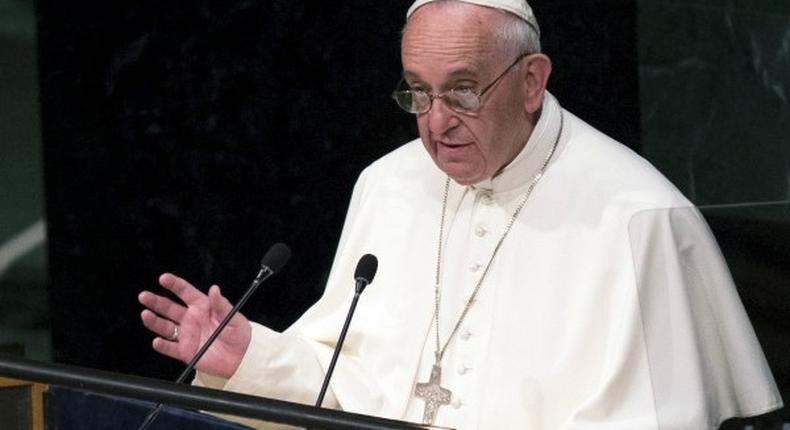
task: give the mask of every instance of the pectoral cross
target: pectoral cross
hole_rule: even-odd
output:
[[[441,368],[438,364],[434,364],[432,368],[430,377],[428,382],[416,384],[415,391],[416,396],[423,399],[425,406],[423,420],[424,424],[432,425],[434,423],[439,407],[450,404],[452,395],[451,391],[440,386],[441,380]]]

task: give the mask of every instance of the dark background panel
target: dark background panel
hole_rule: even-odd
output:
[[[697,205],[738,204],[790,200],[790,101],[790,47],[787,34],[790,21],[790,2],[783,0],[767,0],[759,2],[707,0],[688,2],[653,0],[639,0],[638,29],[639,75],[642,111],[643,155],[653,163]],[[778,218],[788,220],[786,212]]]
[[[541,26],[543,49],[552,59],[554,68],[548,89],[554,93],[565,108],[608,135],[637,151],[641,149],[639,74],[633,74],[638,68],[637,41],[637,1],[608,0],[600,1],[542,1],[529,1]]]
[[[692,2],[668,0],[637,0],[640,102],[642,113],[642,154],[669,178],[692,201],[700,207],[715,233],[734,278],[739,293],[784,399],[790,399],[790,359],[787,353],[790,334],[790,265],[788,261],[790,238],[790,163],[790,60],[788,40],[790,17],[790,3],[785,0],[766,0],[759,2],[743,0],[699,0]],[[790,422],[790,408],[786,407],[776,415]]]
[[[245,311],[253,319],[282,330],[319,296],[333,256],[353,184],[362,167],[416,135],[413,117],[400,112],[388,96],[400,77],[399,34],[409,1],[320,3],[295,1],[73,2],[38,0],[41,97],[50,247],[52,337],[55,361],[172,379],[180,366],[150,350],[151,336],[141,327],[136,296],[143,288],[154,288],[159,272],[176,271],[204,289],[217,282],[232,300],[240,297],[267,246],[279,240],[290,244],[295,254],[290,264],[250,301]],[[634,2],[609,1],[592,3],[535,1],[533,5],[544,30],[544,50],[554,58],[555,72],[549,86],[565,106],[608,133],[634,147],[640,142],[635,30],[636,15]]]

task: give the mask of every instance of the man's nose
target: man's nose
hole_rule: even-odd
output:
[[[427,113],[429,130],[434,134],[440,135],[458,126],[459,122],[456,112],[449,107],[442,98],[434,98],[430,109]]]

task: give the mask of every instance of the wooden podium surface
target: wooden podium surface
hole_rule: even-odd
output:
[[[45,430],[44,394],[49,387],[45,384],[19,380],[4,377],[0,377],[0,421],[12,428],[38,430]]]

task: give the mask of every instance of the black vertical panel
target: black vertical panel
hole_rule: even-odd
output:
[[[299,1],[73,2],[38,0],[43,133],[50,247],[51,293],[54,350],[58,361],[146,375],[173,376],[178,365],[150,351],[150,337],[141,326],[136,296],[143,288],[154,288],[158,273],[174,270],[204,289],[218,282],[232,300],[241,295],[266,248],[275,241],[289,242],[295,252],[291,263],[248,304],[247,315],[276,329],[283,329],[319,296],[333,255],[354,180],[365,165],[417,134],[412,118],[398,110],[388,97],[400,74],[399,33],[409,1],[303,2]],[[633,145],[637,140],[638,110],[633,7],[612,3],[607,12],[576,2],[541,2],[533,4],[544,29],[546,50],[555,60],[555,73],[550,86],[562,103],[614,136]]]
[[[552,58],[554,70],[548,86],[564,107],[603,132],[635,150],[640,150],[640,118],[636,10],[636,1],[611,0],[593,1],[557,1],[542,0],[530,2],[541,25],[543,50]]]

